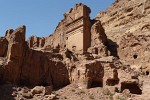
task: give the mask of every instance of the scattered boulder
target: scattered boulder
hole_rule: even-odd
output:
[[[31,91],[31,92],[33,95],[38,94],[43,94],[45,90],[45,87],[41,86],[38,86],[34,87]]]
[[[45,89],[45,95],[50,95],[51,94],[53,89],[52,86],[46,86]]]
[[[33,97],[32,93],[30,92],[26,93],[22,93],[22,96],[27,99],[32,99]]]

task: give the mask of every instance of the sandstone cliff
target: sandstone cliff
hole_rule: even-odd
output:
[[[95,19],[90,19],[89,15],[91,11],[89,7],[80,3],[75,5],[75,7],[70,9],[70,11],[64,14],[64,18],[58,25],[54,33],[47,37],[38,37],[34,36],[30,37],[28,41],[25,41],[26,26],[21,26],[15,30],[11,29],[6,31],[5,36],[0,38],[0,83],[3,84],[9,83],[18,85],[33,86],[41,85],[46,87],[36,87],[31,90],[29,89],[23,89],[24,93],[25,93],[23,98],[34,98],[33,95],[38,94],[43,95],[43,99],[46,99],[45,95],[43,91],[48,91],[49,94],[51,94],[52,88],[60,88],[69,84],[74,85],[76,90],[71,90],[70,95],[74,91],[79,89],[83,91],[86,89],[100,87],[103,91],[102,97],[110,97],[116,100],[115,98],[119,98],[123,96],[125,99],[132,97],[133,99],[142,98],[149,93],[148,88],[149,90],[148,84],[150,81],[148,77],[150,70],[149,66],[150,64],[150,18],[150,0],[140,0],[138,3],[134,0],[116,0],[107,10],[98,14]],[[66,90],[63,88],[64,93],[62,94],[61,89],[57,92],[62,95],[63,95],[70,90]],[[93,95],[95,95],[100,92],[102,93],[101,89],[96,91],[98,92]],[[90,90],[87,90],[87,94]],[[20,95],[19,91],[17,95]],[[141,96],[134,95],[136,94]]]
[[[115,46],[114,47],[114,49],[117,48],[117,54],[121,59],[126,60],[126,63],[133,64],[137,64],[146,63],[150,62],[150,57],[149,59],[150,51],[150,1],[148,0],[139,0],[138,2],[135,0],[116,0],[116,2],[111,5],[106,11],[102,12],[99,13],[96,17],[96,19],[101,21],[102,25],[106,31],[105,31],[109,39],[110,39],[117,44],[111,43],[108,44]]]
[[[29,48],[26,41],[25,40],[25,35],[26,27],[24,26],[22,26],[14,30],[9,31],[11,30],[6,31],[6,33],[5,37],[1,38],[1,42],[0,43],[2,47],[1,48],[0,67],[0,79],[1,83],[4,82],[10,82],[15,84],[34,85],[54,85],[54,87],[60,87],[69,84],[69,79],[67,75],[67,70],[64,65],[61,61],[53,61],[51,55],[51,58],[48,58],[46,54],[47,53],[45,53],[41,51],[37,51]],[[59,70],[64,70],[62,71],[58,73]]]

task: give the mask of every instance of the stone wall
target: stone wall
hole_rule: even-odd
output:
[[[46,50],[50,50],[57,49],[61,50],[68,49],[75,52],[81,51],[81,53],[86,52],[87,52],[90,47],[93,47],[99,49],[99,54],[101,49],[105,48],[105,47],[107,40],[107,36],[106,36],[104,28],[102,26],[100,21],[95,20],[91,20],[89,15],[91,11],[89,7],[80,3],[81,4],[76,4],[75,7],[70,9],[70,11],[65,13],[64,15],[64,19],[59,22],[59,23],[55,30],[53,34],[49,35],[48,37],[42,38],[34,36],[30,37],[28,41],[28,44],[30,48],[36,49],[40,49],[42,48]],[[106,51],[108,50],[103,50]]]
[[[29,47],[32,48],[44,47],[45,43],[45,38],[38,37],[34,36],[31,36],[28,42]]]
[[[72,49],[73,46],[77,47],[76,48],[76,50],[81,50],[86,51],[89,46],[90,48],[90,26],[91,28],[89,15],[90,13],[90,9],[86,6],[82,4],[77,4],[74,8],[69,11],[70,12],[65,14],[66,22],[66,39],[67,37],[66,44],[67,48]]]

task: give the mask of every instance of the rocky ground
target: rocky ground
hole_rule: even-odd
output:
[[[145,76],[141,77],[141,79],[143,82],[143,88],[142,95],[133,94],[127,89],[122,92],[123,93],[115,92],[115,89],[112,87],[103,88],[101,87],[96,87],[88,89],[82,89],[75,84],[71,84],[62,88],[51,91],[51,87],[50,86],[49,91],[45,92],[45,88],[47,88],[42,86],[30,87],[24,87],[22,86],[20,87],[9,84],[1,85],[0,88],[0,94],[1,100],[148,100],[150,99],[149,92],[149,87],[150,81],[148,76]],[[45,94],[49,92],[51,94]]]

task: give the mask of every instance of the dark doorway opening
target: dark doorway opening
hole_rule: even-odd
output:
[[[121,84],[121,92],[125,89],[129,89],[130,91],[130,93],[135,94],[142,94],[142,91],[139,87],[137,83],[128,83],[124,82],[122,83]]]
[[[91,88],[99,87],[103,87],[103,82],[99,81],[92,81],[91,84]]]
[[[119,83],[119,79],[116,79],[110,78],[106,80],[106,85],[110,86],[114,86],[118,84]]]

